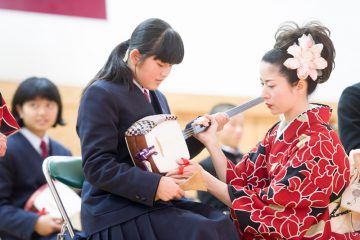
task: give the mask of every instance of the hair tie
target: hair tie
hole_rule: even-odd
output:
[[[287,68],[292,69],[297,69],[297,76],[301,79],[306,79],[309,75],[313,81],[316,81],[318,76],[321,76],[322,74],[321,70],[327,67],[327,61],[321,57],[321,53],[323,48],[323,44],[319,43],[320,44],[315,44],[314,40],[310,34],[306,35],[304,34],[298,39],[299,45],[295,43],[287,49],[287,53],[293,56],[293,58],[289,58],[283,63]]]
[[[126,51],[124,56],[123,59],[124,62],[127,62],[129,54],[129,47]]]

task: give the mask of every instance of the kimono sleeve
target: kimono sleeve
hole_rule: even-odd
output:
[[[346,186],[349,178],[348,160],[340,143],[327,135],[322,133],[312,136],[308,136],[300,143],[296,144],[289,150],[289,155],[284,164],[278,164],[275,174],[269,178],[269,184],[265,187],[261,185],[247,184],[237,184],[237,180],[230,181],[229,189],[230,197],[232,201],[232,216],[236,224],[241,231],[250,233],[254,235],[267,236],[273,238],[282,238],[289,239],[295,236],[303,236],[311,226],[317,223],[324,218],[324,214],[330,201],[339,197]],[[242,174],[237,171],[238,177]]]
[[[245,186],[250,185],[253,187],[264,187],[268,182],[268,175],[266,169],[266,153],[269,146],[269,134],[254,148],[247,154],[243,156],[242,160],[235,166],[229,159],[227,165],[226,182],[229,184],[239,186]]]
[[[16,132],[19,128],[19,126],[17,122],[10,112],[7,106],[5,101],[2,97],[1,92],[0,94],[0,102],[1,100],[0,107],[0,132],[6,136],[8,136]]]

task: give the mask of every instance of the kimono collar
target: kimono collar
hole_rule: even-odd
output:
[[[310,105],[308,110],[298,116],[295,120],[302,121],[303,121],[305,116],[307,116],[307,121],[308,121],[310,125],[317,124],[329,124],[331,116],[332,110],[329,106],[321,104],[314,103],[310,104]]]
[[[277,130],[277,134],[276,138],[277,140],[280,136],[287,128],[291,123],[297,120],[302,121],[306,120],[305,121],[309,120],[310,125],[312,125],[311,123],[311,119],[315,120],[316,118],[316,122],[319,123],[319,119],[322,124],[329,124],[330,119],[331,115],[331,111],[330,107],[326,105],[318,104],[311,103],[306,111],[297,116],[296,118],[289,122],[285,122],[285,118],[282,114],[280,117],[280,122]],[[308,117],[311,115],[313,117]],[[316,117],[313,115],[317,115]]]
[[[309,128],[309,127],[320,124],[323,125],[328,125],[330,120],[332,110],[329,106],[320,104],[310,104],[308,110],[307,110],[299,115],[293,120],[287,124],[282,121],[278,124],[276,135],[276,139],[284,140],[288,139],[289,140],[293,138],[297,134],[301,133],[301,129]]]

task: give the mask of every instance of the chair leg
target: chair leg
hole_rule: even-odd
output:
[[[63,224],[62,225],[61,230],[57,235],[57,240],[65,240],[65,235],[67,228],[65,223]]]

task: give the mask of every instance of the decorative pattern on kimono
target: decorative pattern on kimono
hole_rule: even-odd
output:
[[[243,239],[360,239],[360,235],[354,233],[342,234],[332,233],[328,208],[329,203],[339,198],[350,181],[349,160],[336,133],[329,125],[331,110],[327,105],[315,105],[314,107],[301,114],[282,129],[284,131],[278,135],[279,122],[270,129],[263,140],[235,166],[232,162],[228,160],[227,179],[232,205],[231,215],[238,230]]]
[[[2,97],[1,92],[0,95],[0,132],[5,135],[7,136],[17,131],[19,128],[18,124],[14,118],[11,114],[6,104],[6,103]]]

